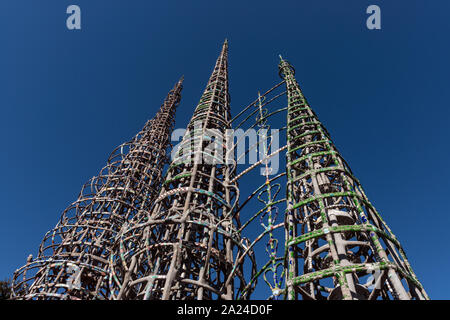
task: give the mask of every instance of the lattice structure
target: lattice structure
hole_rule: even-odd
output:
[[[256,188],[247,195],[241,191],[239,205],[238,210],[241,218],[245,218],[239,232],[243,235],[247,235],[252,241],[246,246],[246,250],[240,259],[244,260],[247,253],[254,254],[263,265],[258,268],[256,262],[252,264],[252,269],[247,283],[236,299],[248,299],[250,293],[256,289],[260,294],[265,291],[269,292],[269,299],[278,299],[283,293],[284,266],[283,259],[284,235],[283,231],[284,223],[284,211],[281,207],[285,204],[284,191],[285,182],[283,179],[285,175],[284,168],[278,174],[278,157],[286,149],[286,145],[279,147],[279,134],[285,131],[286,127],[272,129],[271,123],[277,122],[277,115],[284,123],[287,107],[269,110],[273,101],[279,101],[285,96],[285,92],[278,93],[277,89],[281,88],[284,81],[262,94],[258,93],[257,99],[244,108],[231,120],[237,132],[242,129],[242,134],[237,134],[238,138],[231,148],[237,151],[237,162],[240,163],[243,158],[248,156],[250,165],[241,170],[233,180],[246,185],[247,191]],[[239,152],[243,144],[245,148],[244,152]],[[247,137],[249,145],[245,146]],[[258,282],[264,284],[256,287]],[[249,236],[256,233],[256,236]],[[271,165],[275,164],[275,168]],[[261,233],[257,233],[262,229]]]
[[[228,44],[226,40],[205,90],[199,102],[163,179],[163,169],[168,162],[169,137],[173,127],[175,109],[180,99],[182,80],[170,92],[159,112],[132,141],[124,144],[114,151],[106,167],[83,188],[78,200],[65,211],[56,227],[45,236],[36,259],[29,258],[26,265],[15,272],[12,296],[23,299],[186,299],[249,299],[254,290],[266,290],[269,299],[429,299],[414,273],[399,242],[368,199],[358,181],[332,141],[329,134],[307,102],[295,78],[294,68],[280,57],[279,74],[282,81],[258,97],[231,119],[228,86]],[[237,172],[237,164],[255,149],[260,159]],[[247,135],[254,132],[258,139],[241,154],[234,154]],[[282,169],[280,173],[271,171],[270,161],[282,155]],[[270,126],[276,122],[284,124],[276,132],[283,135],[281,147]],[[246,130],[235,143],[231,127]],[[247,196],[238,188],[238,183],[246,183],[244,190],[252,190]],[[255,255],[262,263],[258,270]]]
[[[174,124],[175,107],[179,104],[183,79],[181,79],[169,93],[155,118],[147,122],[142,130],[130,141],[119,146],[111,155],[107,164],[97,177],[92,178],[83,188],[77,200],[63,212],[62,216],[55,228],[46,234],[40,246],[37,258],[33,260],[30,255],[26,265],[15,272],[13,286],[13,297],[17,299],[108,299],[110,295],[108,286],[109,268],[109,258],[114,240],[124,223],[142,211],[149,210],[160,188],[164,166],[168,163],[168,148],[170,144],[170,137]]]
[[[138,217],[122,235],[116,245],[115,255],[111,257],[113,275],[111,281],[113,295],[115,299],[231,299],[239,292],[239,282],[244,283],[242,272],[242,264],[236,264],[238,254],[244,249],[244,243],[237,230],[240,224],[236,211],[237,183],[230,183],[235,174],[236,163],[227,156],[228,138],[225,131],[230,127],[230,101],[228,89],[227,51],[228,45],[226,40],[205,90],[195,111],[173,161],[168,171],[166,180],[151,212],[146,216]]]
[[[286,239],[287,254],[286,261],[286,279],[288,299],[296,299],[300,296],[305,299],[427,299],[427,295],[418,281],[401,246],[387,225],[365,195],[361,185],[331,140],[330,135],[310,107],[294,77],[294,68],[280,57],[280,76],[285,80],[288,100],[287,133],[287,192]],[[367,277],[373,277],[373,281],[368,281]]]

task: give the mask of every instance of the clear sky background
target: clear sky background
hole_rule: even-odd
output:
[[[239,1],[57,0],[2,0],[0,4],[0,163],[1,173],[0,196],[0,278],[10,277],[15,269],[23,265],[31,252],[35,256],[43,235],[56,224],[64,208],[75,200],[83,183],[99,172],[114,147],[131,138],[157,110],[166,94],[181,75],[185,74],[185,83],[177,118],[177,128],[187,124],[204,88],[225,37],[229,39],[229,63],[232,114],[255,98],[257,91],[266,89],[279,81],[277,65],[280,52],[295,66],[297,79],[310,103],[332,136],[335,143],[365,188],[367,194],[402,243],[415,272],[432,299],[448,299],[450,256],[448,248],[450,167],[449,130],[450,19],[450,1],[323,0],[319,1]],[[69,31],[66,27],[66,7],[71,4],[80,5],[82,12],[82,31]],[[382,14],[382,30],[369,31],[366,27],[366,7],[371,4],[380,5]]]

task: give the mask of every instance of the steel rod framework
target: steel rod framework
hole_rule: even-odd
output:
[[[291,65],[280,57],[280,75],[286,83],[288,101],[287,130],[287,210],[285,218],[287,256],[285,262],[287,291],[288,299],[297,299],[299,295],[304,299],[406,299],[424,299],[428,298],[412,269],[400,244],[374,207],[369,201],[361,186],[331,140],[330,136],[307,102],[294,76],[295,71]],[[366,281],[371,275],[374,281]]]
[[[227,142],[226,129],[230,128],[230,115],[228,85],[228,44],[226,40],[205,90],[193,115],[174,159],[168,171],[166,180],[151,212],[147,215],[137,217],[122,234],[116,243],[114,253],[111,257],[112,272],[111,285],[114,299],[233,299],[239,290],[239,282],[244,283],[242,264],[236,265],[235,258],[243,249],[245,244],[237,231],[240,225],[236,209],[237,184],[231,182],[235,175],[236,163],[231,159],[227,159]]]
[[[279,75],[283,80],[265,92],[231,119],[228,85],[228,43],[226,39],[214,68],[181,142],[172,153],[173,159],[169,166],[170,135],[173,129],[175,109],[181,99],[182,79],[171,90],[157,114],[133,140],[118,147],[109,158],[107,166],[84,186],[77,200],[65,210],[57,226],[45,235],[36,259],[29,257],[26,265],[15,272],[13,280],[13,299],[134,299],[144,300],[249,299],[259,280],[263,279],[270,299],[370,299],[429,299],[413,271],[399,242],[366,196],[361,185],[333,143],[329,134],[307,102],[295,78],[295,69],[280,56]],[[255,149],[260,159],[237,172],[237,164]],[[259,139],[240,154],[235,154],[253,129]],[[281,173],[271,172],[270,160],[280,155],[286,163]],[[283,136],[283,144],[279,146],[278,136],[272,136],[271,125],[280,116],[283,126],[276,131]],[[251,190],[243,202],[238,183],[247,183],[245,190]],[[246,130],[235,143],[232,127]],[[257,269],[256,255],[265,262]],[[272,111],[272,104],[282,103]],[[259,179],[253,178],[260,169]]]
[[[168,149],[170,145],[170,137],[174,124],[175,109],[180,102],[183,78],[181,79],[169,93],[156,116],[147,122],[142,130],[130,141],[116,148],[110,156],[107,164],[101,171],[99,175],[93,178],[83,187],[77,200],[64,211],[60,220],[54,229],[46,234],[40,246],[37,258],[29,257],[26,265],[15,272],[13,280],[13,298],[20,299],[108,299],[110,295],[108,286],[109,268],[109,257],[114,240],[124,223],[142,211],[148,210],[158,194],[162,180],[164,167],[168,162]]]

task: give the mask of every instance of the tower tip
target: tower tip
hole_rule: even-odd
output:
[[[181,75],[181,76],[177,82],[176,81],[175,87],[179,86],[183,86],[182,85],[184,81],[184,75]]]
[[[228,40],[226,37],[222,46],[222,55],[223,53],[228,51]]]
[[[283,59],[280,53],[279,56],[279,57],[282,62],[283,60]]]

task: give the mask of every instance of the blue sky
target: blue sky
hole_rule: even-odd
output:
[[[360,0],[320,1],[185,1],[27,0],[5,0],[0,2],[0,109],[0,127],[2,182],[0,186],[1,219],[0,230],[0,278],[5,278],[24,263],[29,253],[35,254],[43,235],[56,224],[62,211],[76,198],[83,183],[98,173],[114,147],[131,138],[157,110],[167,92],[181,75],[185,74],[185,83],[177,118],[177,127],[185,127],[200,97],[225,37],[229,39],[229,64],[232,114],[236,114],[256,96],[258,90],[264,90],[279,81],[277,67],[279,53],[295,66],[297,79],[309,101],[365,189],[367,194],[402,243],[415,271],[431,298],[448,299],[449,279],[443,276],[450,266],[446,235],[449,218],[448,194],[450,185],[449,118],[450,45],[448,39],[450,24],[447,16],[450,8],[449,1],[364,1]],[[82,31],[70,31],[65,27],[66,9],[69,4],[78,4],[82,11]],[[369,4],[379,4],[382,15],[382,30],[370,31],[365,27],[366,9]]]

